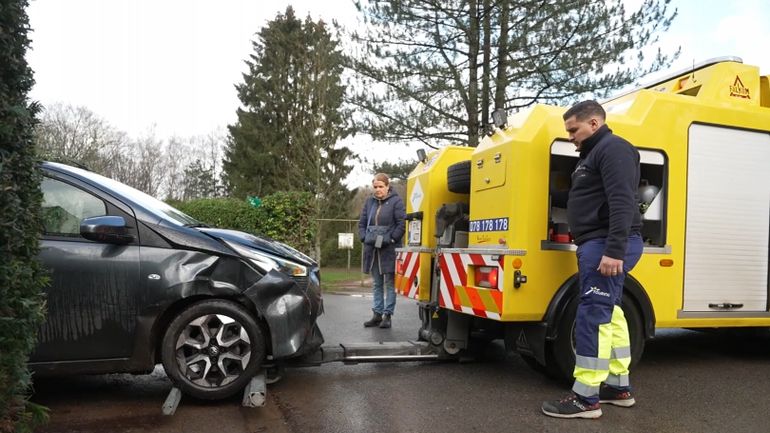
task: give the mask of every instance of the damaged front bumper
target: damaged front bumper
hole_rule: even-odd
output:
[[[272,270],[243,292],[255,305],[260,315],[267,322],[270,332],[273,359],[277,359],[301,356],[314,352],[323,344],[323,336],[316,323],[318,317],[323,311],[318,267],[310,269],[306,278],[294,279],[276,270]]]

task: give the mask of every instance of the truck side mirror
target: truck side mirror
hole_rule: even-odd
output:
[[[417,153],[418,161],[424,163],[427,161],[427,155],[424,149],[417,149]]]
[[[502,129],[506,126],[507,122],[507,113],[504,108],[500,108],[492,111],[492,119],[495,126]]]

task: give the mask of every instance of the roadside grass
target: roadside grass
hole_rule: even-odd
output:
[[[369,276],[362,273],[358,267],[353,267],[349,270],[344,267],[323,267],[321,270],[321,286],[323,291],[355,291],[366,290],[369,286]]]

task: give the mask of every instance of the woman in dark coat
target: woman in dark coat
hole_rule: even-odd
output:
[[[364,243],[363,272],[371,274],[373,279],[373,317],[368,321],[364,322],[364,327],[371,327],[390,328],[396,300],[394,280],[396,253],[396,246],[401,244],[402,238],[405,232],[405,207],[403,201],[396,193],[391,191],[389,185],[389,177],[385,174],[379,173],[374,176],[372,183],[374,191],[373,196],[368,198],[363,207],[359,221],[359,231],[360,239]]]

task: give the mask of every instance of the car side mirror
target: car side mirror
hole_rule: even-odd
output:
[[[98,242],[103,242],[117,244],[127,244],[133,241],[134,237],[129,232],[124,218],[120,216],[98,216],[83,219],[80,224],[80,234],[86,239]]]

